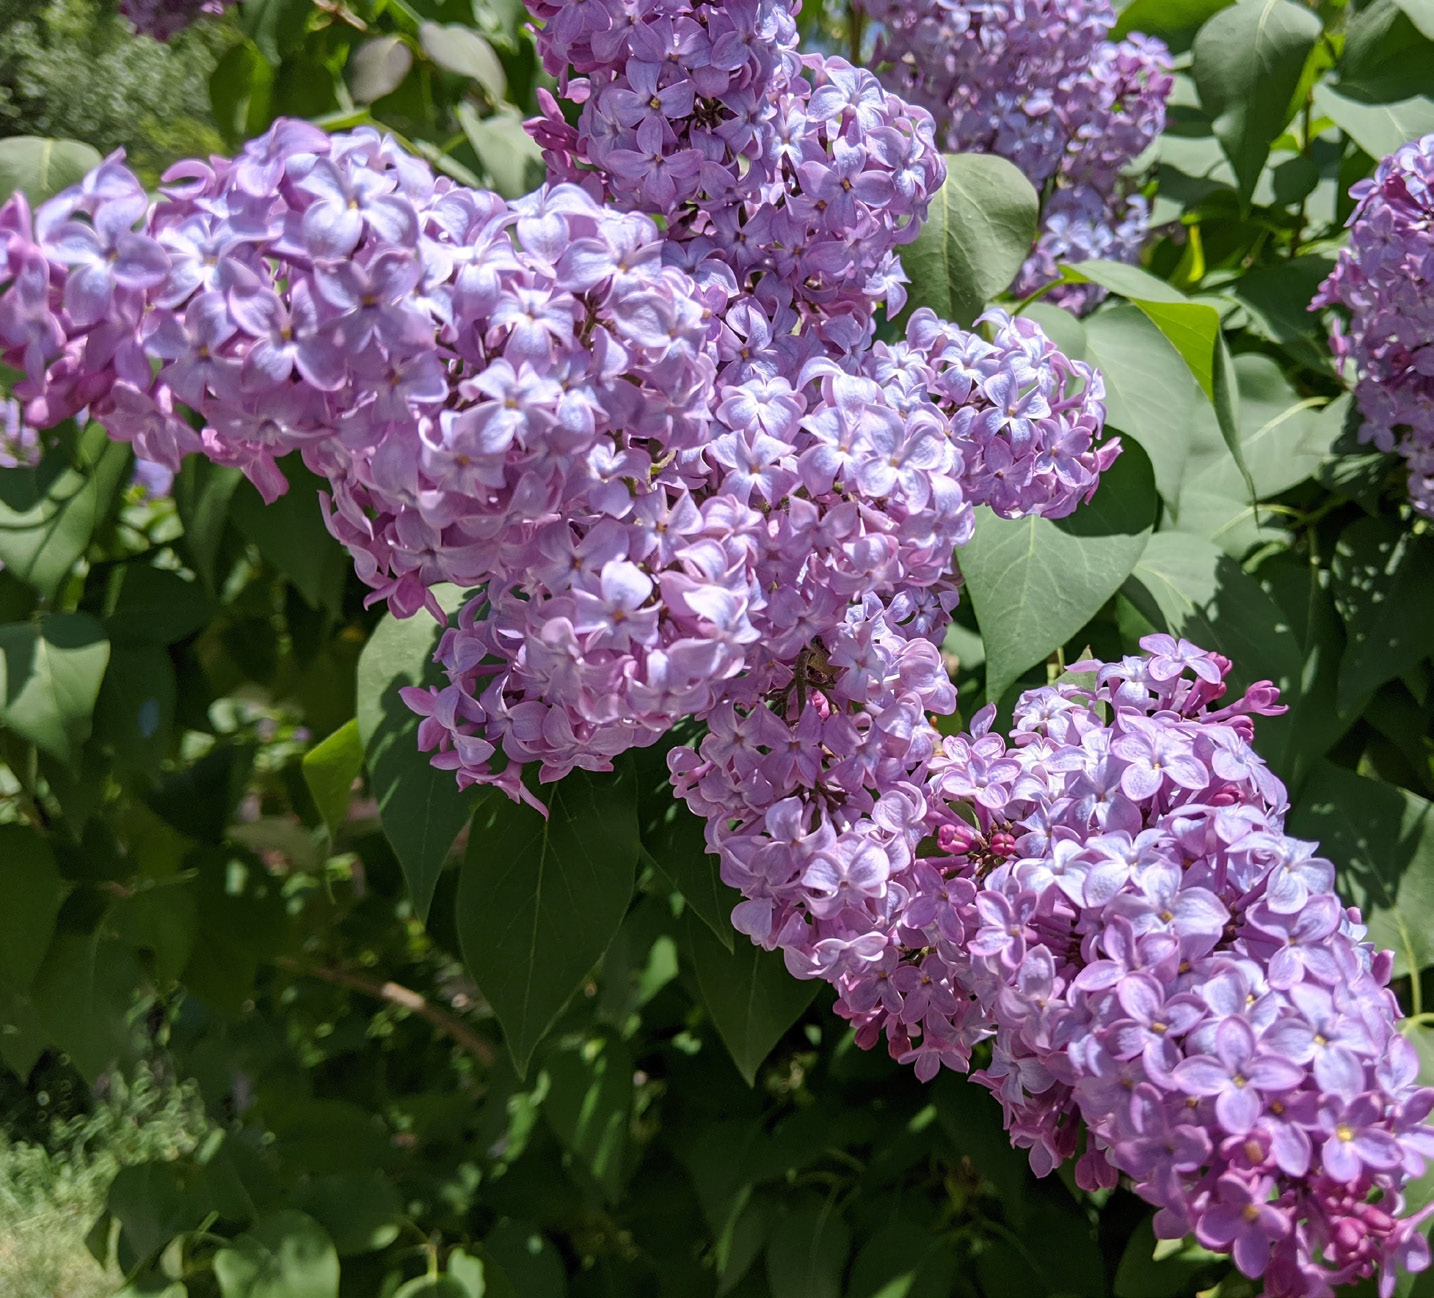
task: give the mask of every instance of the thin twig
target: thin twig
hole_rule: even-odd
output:
[[[347,970],[322,966],[307,965],[290,957],[280,956],[273,961],[277,966],[295,974],[312,977],[368,996],[410,1011],[430,1023],[436,1030],[452,1039],[486,1067],[492,1065],[494,1058],[493,1047],[456,1016],[428,1001],[418,992],[389,980],[382,981]]]

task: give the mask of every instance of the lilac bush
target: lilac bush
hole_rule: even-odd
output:
[[[1310,1294],[1392,1262],[1419,1270],[1428,1253],[1397,1195],[1432,1147],[1387,983],[1391,968],[1333,896],[1331,867],[1281,832],[1285,793],[1250,748],[1251,716],[1276,708],[1268,685],[1218,709],[1227,662],[1161,636],[1139,657],[1024,698],[1009,749],[982,712],[970,736],[943,739],[933,719],[956,709],[940,646],[961,586],[953,558],[983,504],[1004,518],[1064,517],[1090,498],[1121,448],[1104,433],[1101,375],[1062,354],[1032,321],[991,310],[971,333],[918,309],[897,341],[875,343],[875,310],[904,302],[898,247],[916,233],[943,174],[932,119],[842,60],[798,55],[792,8],[763,0],[733,5],[636,5],[576,0],[536,6],[543,59],[581,111],[571,127],[550,98],[533,128],[552,168],[549,184],[514,202],[454,183],[371,128],[335,135],[283,118],[236,155],[175,166],[152,201],[118,155],[33,212],[19,195],[0,208],[0,358],[21,370],[19,419],[40,430],[83,412],[169,473],[191,452],[241,469],[270,501],[286,489],[278,459],[295,452],[325,481],[324,516],[375,600],[403,618],[426,609],[446,624],[437,653],[447,684],[403,691],[434,766],[537,804],[531,783],[598,769],[694,718],[706,731],[667,757],[674,789],[705,822],[722,877],[744,895],[732,922],[803,977],[832,982],[864,1048],[881,1039],[923,1079],[991,1051],[979,1076],[1003,1101],[1012,1135],[1045,1173],[1088,1141],[1077,1170],[1088,1186],[1125,1174],[1159,1207],[1161,1233],[1191,1231],[1284,1294]],[[1103,236],[1124,161],[1163,95],[1158,52],[1144,46],[1098,48],[1109,21],[1094,11],[1052,45],[1048,108],[997,121],[1054,179],[1047,232],[1072,241]],[[449,625],[434,589],[445,582],[475,593]]]
[[[1116,43],[1107,39],[1116,17],[1108,0],[1033,0],[1018,4],[997,0],[863,0],[862,8],[881,24],[876,55],[891,88],[934,114],[945,150],[996,153],[1015,163],[1045,197],[1037,243],[1012,289],[1022,296],[1056,280],[1058,263],[1096,258],[1134,263],[1146,236],[1150,210],[1124,174],[1131,163],[1157,138],[1164,126],[1166,101],[1173,86],[1168,53],[1162,42],[1137,35]],[[1101,291],[1088,284],[1054,289],[1051,300],[1080,312],[1095,304]]]
[[[1428,342],[1434,335],[1434,270],[1430,261],[1429,228],[1434,216],[1434,136],[1427,136],[1382,159],[1372,178],[1358,182],[1349,192],[1357,202],[1348,222],[1350,241],[1311,304],[1311,309],[1334,306],[1348,312],[1348,326],[1336,318],[1330,340],[1336,358],[1354,367],[1356,399],[1365,418],[1358,439],[1388,452],[1397,450],[1408,466],[1408,492],[1415,511],[1434,518],[1434,357]]]

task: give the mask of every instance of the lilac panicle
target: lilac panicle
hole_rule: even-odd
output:
[[[1252,749],[1253,716],[1282,711],[1268,682],[1221,706],[1229,662],[1164,634],[1145,638],[1143,655],[1072,667],[1084,680],[1023,694],[1009,739],[990,732],[994,707],[978,712],[968,734],[942,739],[922,715],[950,704],[950,683],[932,664],[931,646],[903,627],[896,609],[871,598],[849,620],[805,686],[714,717],[699,750],[679,749],[670,757],[676,789],[704,816],[724,880],[744,893],[733,923],[766,947],[782,949],[792,972],[833,982],[862,1047],[886,1038],[891,1054],[927,1080],[944,1066],[966,1072],[979,1044],[990,1059],[974,1076],[1000,1099],[1012,1137],[1043,1175],[1084,1147],[1075,1174],[1085,1188],[1113,1185],[1121,1174],[1156,1208],[1155,1231],[1226,1252],[1274,1298],[1315,1298],[1380,1268],[1386,1298],[1399,1268],[1420,1271],[1430,1262],[1419,1214],[1403,1214],[1401,1192],[1434,1155],[1434,1091],[1417,1086],[1418,1058],[1398,1030],[1389,953],[1372,950],[1358,915],[1333,894],[1334,869],[1315,847],[1283,833],[1286,792]]]
[[[876,56],[890,88],[933,114],[942,147],[950,151],[995,153],[1015,163],[1045,196],[1037,243],[1012,288],[1023,296],[1057,279],[1057,264],[1096,258],[1135,262],[1148,227],[1148,208],[1124,174],[1163,130],[1166,101],[1173,87],[1168,52],[1160,41],[1137,35],[1115,43],[1108,38],[1116,17],[1108,0],[863,0],[862,8],[880,24]],[[1101,291],[1086,284],[1053,289],[1051,300],[1080,312],[1095,304]]]
[[[1330,341],[1336,357],[1352,366],[1356,380],[1355,396],[1365,419],[1358,438],[1387,452],[1397,450],[1408,466],[1408,492],[1415,511],[1434,518],[1434,348],[1434,269],[1431,265],[1429,232],[1434,215],[1434,143],[1433,135],[1405,145],[1380,162],[1373,177],[1359,182],[1349,191],[1357,203],[1348,221],[1350,240],[1311,304],[1312,309],[1334,305],[1348,313],[1348,326],[1337,319]]]
[[[896,248],[914,238],[944,171],[929,113],[884,91],[871,72],[823,55],[798,56],[795,7],[777,0],[649,5],[617,0],[537,0],[528,7],[541,22],[538,51],[566,97],[583,105],[576,126],[569,126],[554,99],[540,91],[545,114],[529,124],[555,176],[582,184],[603,200],[663,218],[671,254],[690,267],[717,258],[744,293],[760,282],[765,301],[823,329],[831,340],[868,330],[873,310],[882,303],[894,314],[906,300]]]

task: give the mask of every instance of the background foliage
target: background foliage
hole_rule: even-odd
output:
[[[1066,1175],[1035,1181],[983,1090],[948,1074],[925,1088],[883,1056],[858,1052],[821,991],[735,936],[696,821],[668,795],[660,752],[555,789],[550,824],[499,797],[468,798],[420,757],[397,688],[422,678],[437,628],[378,616],[318,516],[313,478],[289,463],[290,494],[268,509],[236,472],[190,461],[166,499],[130,487],[129,449],[78,427],[64,432],[38,469],[0,470],[0,1041],[11,1141],[0,1149],[0,1273],[6,1291],[246,1298],[504,1295],[846,1295],[853,1297],[1250,1294],[1251,1285],[1194,1245],[1155,1244],[1144,1205],[1123,1190],[1085,1194]],[[1133,0],[1120,27],[1163,36],[1177,54],[1177,90],[1148,186],[1159,231],[1144,271],[1093,262],[1066,272],[1111,290],[1084,321],[1037,300],[1022,308],[1106,375],[1110,422],[1132,445],[1089,508],[1062,522],[982,520],[961,558],[967,594],[947,646],[966,712],[1056,674],[1086,647],[1115,658],[1151,629],[1171,629],[1236,660],[1236,685],[1273,678],[1292,707],[1261,727],[1260,747],[1292,789],[1292,832],[1321,840],[1380,943],[1393,948],[1411,1033],[1433,1072],[1434,951],[1433,536],[1410,520],[1396,461],[1355,445],[1358,419],[1308,302],[1341,240],[1348,188],[1387,150],[1434,127],[1434,9],[1418,0],[1313,8],[1287,0]],[[255,0],[160,47],[83,0],[0,3],[0,130],[125,147],[151,180],[174,157],[232,145],[284,113],[335,126],[381,123],[458,180],[519,194],[542,176],[521,124],[542,81],[516,0],[341,4]],[[985,159],[965,159],[908,260],[918,299],[968,321],[1024,256],[1033,218],[1023,181]],[[0,141],[0,178],[49,192],[69,179],[17,139]],[[859,37],[838,6],[804,11],[807,39],[834,47]],[[49,1258],[26,1243],[66,1222],[98,1261]],[[986,245],[972,242],[971,203],[996,214]]]

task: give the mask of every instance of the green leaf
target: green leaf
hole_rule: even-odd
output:
[[[1135,439],[1149,456],[1159,494],[1171,505],[1178,501],[1188,451],[1190,414],[1201,403],[1197,385],[1184,360],[1146,315],[1130,303],[1097,312],[1085,322],[1086,360],[1099,369],[1104,383],[1108,426]]]
[[[419,41],[428,57],[444,70],[476,81],[493,101],[503,100],[506,93],[506,77],[502,65],[490,44],[471,28],[455,24],[424,22],[419,26]]]
[[[416,914],[426,920],[439,874],[456,838],[472,813],[472,799],[458,789],[453,772],[436,769],[417,747],[419,719],[402,700],[398,691],[407,686],[445,683],[432,659],[442,628],[423,610],[414,617],[402,620],[387,615],[376,628],[360,658],[357,673],[358,700],[357,721],[373,794],[377,801],[384,831],[403,869]]]
[[[1154,519],[1156,505],[1150,463],[1138,446],[1128,445],[1104,477],[1093,501],[1057,522],[1033,517],[1009,522],[981,508],[973,538],[959,553],[959,565],[986,644],[987,700],[997,700],[1026,669],[1040,662],[1082,628],[1119,589],[1146,548]]]
[[[790,974],[780,953],[766,951],[744,938],[736,943],[735,951],[727,951],[705,925],[693,917],[686,918],[682,953],[688,957],[696,974],[704,1005],[741,1075],[751,1087],[758,1069],[769,1053],[815,997],[820,987],[816,980],[798,980]]]
[[[310,607],[327,609],[336,615],[342,611],[343,591],[350,566],[349,556],[327,530],[317,492],[324,486],[304,465],[296,453],[278,462],[290,485],[286,493],[268,505],[248,480],[239,483],[229,505],[229,517],[265,558],[291,580]]]
[[[87,547],[94,529],[108,512],[124,482],[131,461],[127,446],[109,441],[103,429],[93,424],[80,439],[78,465],[62,447],[50,451],[37,468],[0,471],[0,562],[10,574],[26,582],[45,598],[53,597]]]
[[[62,882],[48,843],[38,832],[13,824],[0,825],[0,990],[12,992],[27,990],[40,966],[53,936],[63,894]]]
[[[215,586],[214,567],[228,520],[230,503],[244,476],[237,468],[217,465],[200,455],[192,455],[185,458],[174,481],[173,494],[179,516],[184,528],[183,545],[191,566],[211,591]]]
[[[1147,1216],[1132,1234],[1119,1263],[1114,1284],[1115,1298],[1183,1298],[1188,1294],[1204,1290],[1215,1284],[1228,1267],[1228,1258],[1202,1248],[1191,1236],[1181,1240],[1156,1240],[1151,1217]]]
[[[140,1260],[148,1259],[161,1250],[176,1236],[199,1228],[213,1207],[201,1169],[191,1162],[155,1160],[122,1167],[111,1182],[106,1203],[108,1211],[121,1225],[129,1247]]]
[[[1321,843],[1322,854],[1336,864],[1338,892],[1345,901],[1360,907],[1374,947],[1394,950],[1395,976],[1416,973],[1434,961],[1434,818],[1434,806],[1422,798],[1388,782],[1370,779],[1325,762],[1310,779],[1289,818],[1289,833]]]
[[[1396,0],[1400,8],[1426,38],[1434,42],[1434,0]]]
[[[111,639],[117,643],[140,645],[169,645],[185,639],[208,623],[216,611],[216,603],[200,584],[182,577],[176,572],[140,563],[130,563],[122,567],[117,591],[105,620],[105,627]]]
[[[520,1294],[525,1298],[563,1298],[566,1293],[565,1270],[557,1251],[541,1231],[527,1222],[505,1219],[483,1240],[484,1267],[492,1265],[492,1272],[484,1271],[492,1298],[506,1298]]]
[[[897,1219],[880,1226],[865,1242],[853,1263],[848,1291],[849,1298],[950,1298],[970,1291],[957,1282],[957,1259],[951,1246],[912,1221]]]
[[[1342,94],[1326,82],[1319,82],[1314,89],[1314,110],[1317,115],[1329,117],[1362,149],[1376,159],[1388,155],[1403,145],[1434,130],[1434,98],[1420,94],[1394,103],[1368,104]]]
[[[1202,26],[1193,42],[1193,74],[1203,107],[1236,175],[1241,195],[1248,202],[1268,158],[1272,143],[1283,133],[1296,108],[1295,100],[1307,59],[1322,34],[1322,23],[1313,12],[1292,0],[1243,0],[1217,13]]]
[[[466,1298],[518,1298],[517,1292],[501,1268],[493,1261],[482,1254],[474,1255],[461,1250],[454,1250],[447,1259],[448,1273],[463,1284]]]
[[[1252,504],[1257,497],[1253,479],[1244,461],[1240,440],[1240,393],[1233,360],[1228,345],[1222,336],[1218,341],[1215,356],[1213,405],[1219,432],[1240,473]]]
[[[331,837],[336,837],[340,828],[347,819],[354,781],[361,775],[364,764],[364,748],[360,735],[358,720],[354,718],[306,753],[302,760],[302,770],[307,787],[328,828]]]
[[[61,911],[57,932],[31,988],[30,1002],[50,1044],[68,1053],[80,1073],[90,1082],[133,1050],[133,1035],[126,1019],[143,978],[132,950],[112,935],[103,918],[96,918],[95,926],[87,931],[65,927],[68,911]]]
[[[128,1284],[114,1298],[189,1298],[189,1291],[182,1281],[165,1282],[162,1277],[157,1279],[138,1279]],[[108,1218],[101,1218],[102,1222]]]
[[[379,1171],[364,1174],[336,1174],[307,1178],[296,1185],[290,1196],[289,1206],[308,1214],[328,1233],[340,1257],[365,1254],[387,1248],[399,1235],[405,1217],[402,1199],[391,1181]]]
[[[311,1217],[293,1210],[281,1210],[261,1220],[255,1228],[215,1254],[213,1268],[223,1298],[338,1298],[340,1266],[335,1247],[321,1227]]]
[[[1315,767],[1353,723],[1363,699],[1352,709],[1340,709],[1337,698],[1339,663],[1345,639],[1330,591],[1330,571],[1291,552],[1275,555],[1261,564],[1255,576],[1282,610],[1299,645],[1302,660],[1300,678],[1282,700],[1290,709],[1284,716],[1260,719],[1257,747],[1285,781],[1292,794],[1298,791]]]
[[[41,619],[38,623],[0,626],[0,725],[68,764],[91,733],[92,716],[109,657],[109,645],[99,624],[86,614],[58,614]]]
[[[1259,353],[1247,353],[1235,358],[1234,369],[1240,395],[1240,447],[1258,499],[1273,498],[1315,474],[1340,435],[1350,403],[1347,395],[1327,403],[1323,397],[1301,397],[1273,358]],[[1186,486],[1248,503],[1243,474],[1221,446],[1193,447]]]
[[[100,164],[102,156],[91,145],[74,141],[19,135],[0,140],[0,204],[17,191],[25,194],[33,208],[83,178],[85,174]]]
[[[1161,38],[1174,53],[1183,53],[1188,49],[1197,31],[1210,17],[1229,6],[1234,0],[1134,0],[1120,12],[1110,40],[1120,41],[1133,32]]]
[[[1434,650],[1434,597],[1430,597],[1434,576],[1434,536],[1413,534],[1395,520],[1384,518],[1363,518],[1348,526],[1339,537],[1332,566],[1334,599],[1344,624],[1348,642],[1340,666],[1338,698],[1345,709],[1386,681],[1407,671]]]
[[[543,1063],[550,1082],[542,1110],[565,1147],[588,1169],[610,1203],[616,1202],[622,1192],[633,1099],[633,1061],[627,1048],[616,1035],[604,1035],[553,1051]]]
[[[944,319],[969,327],[991,299],[1008,288],[1030,251],[1036,232],[1039,204],[1037,194],[1020,170],[1001,157],[985,154],[947,154],[947,180],[932,198],[928,218],[916,239],[902,250],[902,263],[911,281],[908,309],[928,306]]]
[[[463,1282],[449,1274],[430,1277],[420,1277],[403,1284],[393,1293],[392,1298],[468,1298],[469,1290]]]
[[[167,990],[178,981],[191,955],[197,938],[198,916],[195,892],[186,879],[172,877],[157,881],[144,881],[149,885],[112,907],[111,918],[116,934],[134,951],[146,953],[155,983]]]
[[[1218,311],[1210,304],[1191,301],[1170,286],[1138,268],[1112,262],[1088,261],[1065,268],[1064,275],[1069,282],[1096,282],[1133,302],[1155,325],[1184,360],[1200,388],[1212,404],[1221,434],[1253,497],[1254,490],[1244,463],[1238,432],[1238,393],[1233,380],[1229,351],[1221,331]]]
[[[708,853],[704,819],[696,815],[673,793],[665,760],[650,760],[648,756],[661,757],[660,750],[649,749],[635,755],[638,781],[638,817],[643,857],[650,863],[672,890],[677,891],[729,952],[733,947],[733,931],[729,915],[741,897],[720,880],[717,857]]]
[[[1293,357],[1309,367],[1333,372],[1320,316],[1308,309],[1319,284],[1333,267],[1333,258],[1325,255],[1309,254],[1252,268],[1230,286],[1231,295],[1249,312],[1251,329],[1260,336],[1279,345]]]
[[[1408,98],[1425,90],[1434,78],[1434,46],[1417,28],[1393,0],[1375,0],[1351,16],[1347,23],[1343,50],[1339,63],[1339,93],[1365,102],[1382,103]]]
[[[505,198],[517,198],[529,192],[544,179],[545,167],[541,149],[523,127],[523,114],[505,105],[486,117],[480,117],[471,105],[465,101],[456,106],[455,113],[494,190]]]
[[[170,750],[177,702],[178,684],[172,660],[167,650],[158,645],[114,644],[93,714],[93,736],[98,745],[113,758],[118,772],[134,772],[150,780]]]
[[[215,122],[227,140],[236,143],[262,132],[269,118],[275,75],[273,64],[252,41],[245,40],[232,46],[217,63],[209,79],[210,99]]]
[[[1163,530],[1184,532],[1210,540],[1232,557],[1240,561],[1258,545],[1271,541],[1286,542],[1287,534],[1278,527],[1261,521],[1256,507],[1239,498],[1188,487],[1181,492],[1178,516],[1166,515],[1161,524]]]
[[[525,1076],[533,1050],[602,955],[621,924],[633,890],[639,847],[635,780],[629,771],[604,776],[576,769],[551,787],[547,815],[492,791],[480,805],[474,819],[458,890],[457,921],[464,958],[499,1020],[519,1075]]]
[[[1214,356],[1220,335],[1219,312],[1211,304],[1192,301],[1163,281],[1134,266],[1114,262],[1091,260],[1064,267],[1063,276],[1067,282],[1098,284],[1134,303],[1164,335],[1186,364],[1207,398],[1214,400],[1213,376]]]
[[[399,35],[378,36],[365,42],[354,51],[349,62],[352,91],[356,102],[367,104],[383,97],[398,88],[412,67],[413,55],[408,45]]]
[[[1211,542],[1179,532],[1160,532],[1152,536],[1122,591],[1153,625],[1230,658],[1234,665],[1230,678],[1232,691],[1239,690],[1260,679],[1269,679],[1284,690],[1298,679],[1302,662],[1299,646],[1283,612],[1245,571]]]
[[[851,1247],[851,1230],[831,1203],[804,1205],[784,1215],[774,1226],[767,1247],[766,1270],[772,1294],[800,1295],[804,1298],[840,1298],[842,1276]]]

